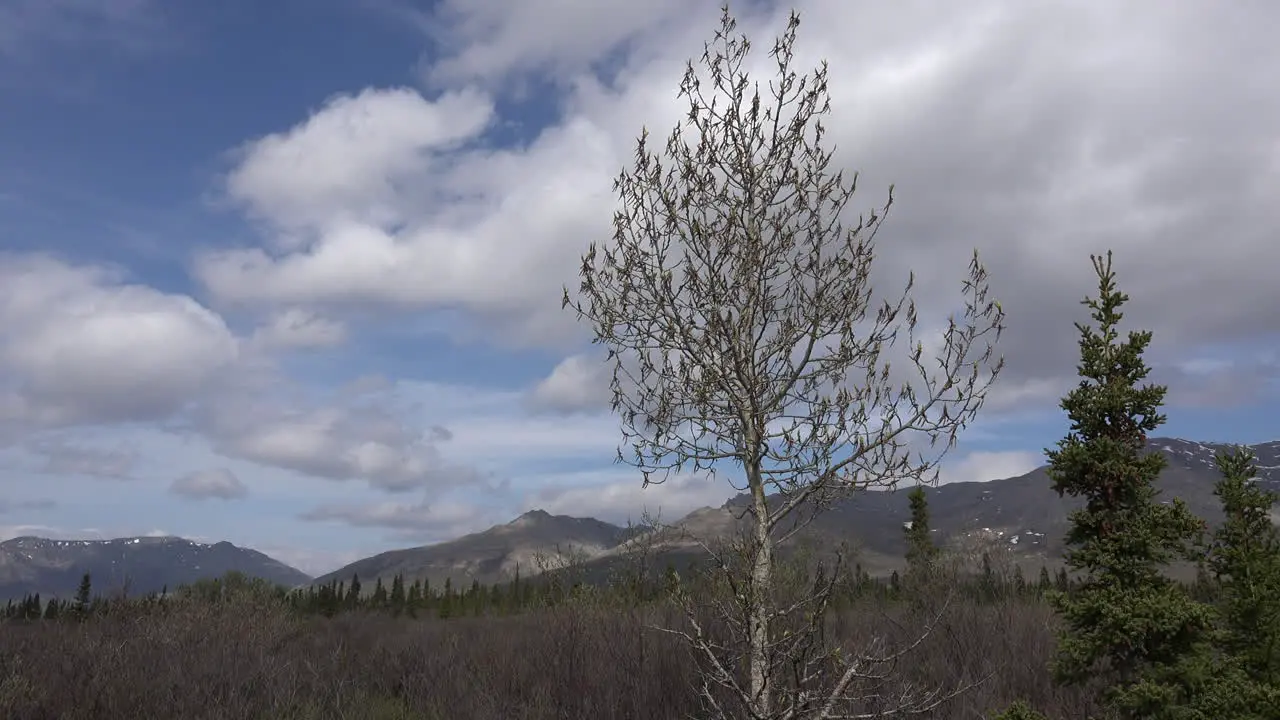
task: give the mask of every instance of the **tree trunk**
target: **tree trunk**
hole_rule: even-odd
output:
[[[769,531],[769,510],[767,506],[763,480],[757,463],[750,463],[746,469],[754,506],[756,550],[753,561],[750,587],[749,634],[749,676],[750,708],[755,718],[769,718],[772,710],[772,691],[769,681],[768,655],[773,555],[773,539]]]

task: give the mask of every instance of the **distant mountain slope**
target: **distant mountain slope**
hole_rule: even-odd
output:
[[[1069,512],[1083,504],[1073,497],[1060,498],[1052,489],[1045,465],[1021,476],[984,482],[954,483],[926,488],[934,534],[940,544],[949,545],[982,538],[1009,548],[1017,556],[1052,565],[1061,559]],[[911,488],[904,487],[892,492],[863,492],[821,514],[813,523],[808,535],[827,547],[838,541],[848,541],[860,551],[860,559],[871,572],[887,572],[902,565],[906,549],[902,529],[909,516],[907,494]],[[1212,489],[1220,476],[1213,461],[1215,453],[1230,446],[1222,443],[1203,443],[1171,438],[1150,439],[1148,447],[1165,455],[1169,465],[1156,483],[1163,499],[1182,498],[1194,512],[1216,526],[1222,519],[1220,504]],[[717,509],[703,508],[675,524],[701,536],[724,534],[746,499],[741,495]],[[1257,456],[1258,483],[1280,492],[1280,441],[1250,446]]]
[[[203,544],[176,537],[139,537],[108,540],[55,540],[27,536],[0,542],[0,599],[17,598],[37,591],[45,598],[53,596],[68,598],[73,596],[85,572],[90,572],[95,594],[106,593],[122,587],[127,581],[130,595],[158,591],[166,586],[170,589],[202,579],[219,577],[232,570],[290,587],[308,584],[311,577],[260,552],[226,543]]]
[[[483,584],[505,581],[514,575],[518,567],[523,576],[532,576],[548,566],[563,562],[567,556],[593,558],[616,546],[628,537],[626,529],[600,520],[551,515],[541,510],[533,510],[508,523],[440,544],[390,551],[355,562],[315,580],[315,584],[325,584],[335,579],[345,583],[356,573],[365,588],[371,588],[379,576],[387,583],[398,573],[409,579],[426,578],[438,587],[448,577],[458,586],[478,580]]]
[[[403,573],[406,578],[429,577],[434,584],[452,576],[454,584],[509,580],[517,565],[526,576],[537,571],[534,554],[572,546],[581,549],[587,577],[601,578],[623,563],[639,537],[629,542],[624,529],[598,520],[549,515],[536,510],[509,524],[439,545],[393,551],[361,560],[316,581],[347,580],[357,571],[363,581]],[[1061,498],[1051,489],[1045,466],[1021,476],[985,482],[954,483],[927,489],[933,530],[940,544],[953,545],[980,540],[1009,548],[1027,568],[1059,563],[1070,511],[1081,504],[1073,498]],[[869,573],[884,574],[902,566],[905,549],[902,528],[909,516],[907,498],[908,487],[891,492],[863,492],[819,515],[806,534],[825,548],[847,540],[858,552],[858,559]],[[1157,437],[1149,441],[1149,449],[1163,453],[1170,463],[1157,484],[1164,498],[1179,497],[1213,525],[1221,521],[1221,511],[1212,489],[1218,478],[1213,454],[1228,445]],[[722,538],[733,531],[746,497],[740,496],[719,507],[698,509],[672,525],[702,539]],[[1280,441],[1254,445],[1260,483],[1280,492]],[[659,541],[656,563],[682,563],[701,554],[695,543],[666,536]]]

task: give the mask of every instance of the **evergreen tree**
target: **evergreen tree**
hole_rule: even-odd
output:
[[[83,575],[78,587],[75,599],[75,610],[77,615],[81,617],[85,616],[88,611],[91,598],[91,578],[90,573],[86,572]]]
[[[76,606],[82,610],[86,609],[90,600],[90,595],[92,592],[93,586],[88,573],[84,573],[81,578],[81,583],[76,590]]]
[[[1039,575],[1037,586],[1038,591],[1043,595],[1044,594],[1052,589],[1052,581],[1046,566],[1042,565]]]
[[[1269,517],[1278,496],[1250,481],[1257,473],[1252,452],[1238,447],[1233,453],[1219,452],[1216,461],[1223,476],[1217,483],[1215,493],[1221,500],[1226,520],[1215,534],[1208,563],[1220,585],[1224,649],[1241,659],[1250,677],[1255,680],[1280,685],[1280,535]]]
[[[375,609],[383,609],[386,607],[388,598],[387,592],[382,581],[381,576],[377,576],[375,586],[371,600],[371,606]]]
[[[445,619],[453,616],[453,595],[451,578],[447,577],[444,584],[443,590],[438,608],[438,618]]]
[[[468,593],[468,597],[467,601],[471,614],[477,616],[481,615],[483,610],[483,600],[482,588],[477,579],[473,579],[472,585]]]
[[[345,597],[345,606],[350,609],[355,609],[360,607],[362,586],[357,573],[353,573],[351,583]]]
[[[393,578],[390,596],[390,606],[394,614],[397,615],[404,611],[406,603],[406,594],[403,576],[402,574],[396,574]]]
[[[927,575],[938,551],[932,539],[930,532],[929,514],[927,497],[923,485],[916,485],[908,495],[910,510],[910,520],[904,527],[907,546],[906,558],[908,565],[908,572],[917,579]]]
[[[407,611],[410,617],[416,618],[418,609],[424,606],[422,595],[422,585],[419,580],[415,580],[410,586],[407,593],[406,604]]]
[[[1058,593],[1064,594],[1069,592],[1071,588],[1071,580],[1066,567],[1060,567],[1057,572],[1055,578],[1055,588]]]
[[[1192,704],[1190,688],[1204,685],[1204,648],[1211,618],[1208,608],[1194,601],[1182,587],[1161,575],[1161,568],[1173,560],[1193,558],[1195,541],[1204,524],[1179,499],[1167,504],[1157,503],[1154,483],[1166,463],[1161,454],[1145,452],[1146,435],[1166,420],[1159,412],[1167,388],[1143,383],[1149,372],[1142,356],[1152,338],[1151,332],[1130,332],[1123,341],[1117,328],[1127,296],[1117,290],[1109,252],[1106,258],[1091,257],[1099,280],[1099,297],[1084,300],[1097,327],[1075,324],[1080,334],[1080,384],[1061,401],[1071,423],[1069,434],[1047,453],[1052,486],[1059,494],[1083,498],[1086,506],[1073,512],[1067,538],[1066,564],[1085,575],[1071,595],[1050,595],[1065,624],[1053,666],[1056,679],[1069,685],[1100,677],[1108,681],[1102,699],[1125,718],[1180,717],[1178,707]]]

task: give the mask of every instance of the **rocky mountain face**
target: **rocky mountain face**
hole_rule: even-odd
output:
[[[533,510],[508,523],[451,541],[428,546],[391,551],[360,560],[315,580],[315,584],[324,584],[336,579],[345,583],[358,574],[364,587],[371,588],[379,576],[387,583],[398,573],[408,579],[426,578],[437,588],[449,577],[455,585],[470,585],[474,579],[484,584],[507,581],[518,572],[526,578],[571,562],[585,561],[599,557],[628,538],[628,530],[600,520],[551,515],[541,510]]]
[[[292,588],[312,581],[309,576],[262,553],[225,542],[206,544],[175,537],[138,537],[107,540],[56,540],[34,537],[18,537],[0,543],[0,600],[18,598],[37,591],[43,597],[73,598],[85,571],[90,573],[95,594],[107,594],[127,587],[130,595],[154,592],[207,578],[217,578],[233,570]]]
[[[536,510],[507,525],[437,545],[388,552],[352,564],[316,581],[349,580],[354,571],[368,587],[380,575],[386,583],[398,572],[407,578],[428,577],[435,586],[449,576],[455,585],[469,585],[474,578],[483,583],[508,580],[519,566],[523,577],[574,558],[587,579],[601,579],[621,567],[646,536],[629,537],[623,528],[599,520],[550,515]],[[1051,488],[1045,466],[1024,475],[986,482],[954,483],[926,489],[933,532],[940,546],[1002,549],[1027,571],[1060,564],[1069,513],[1082,503],[1074,498],[1060,498]],[[860,493],[820,515],[801,536],[826,549],[847,541],[866,571],[882,575],[904,566],[905,549],[903,525],[909,517],[907,487],[892,491]],[[1169,464],[1157,483],[1164,501],[1177,496],[1214,526],[1221,520],[1220,504],[1212,489],[1218,478],[1213,455],[1229,445],[1168,438],[1151,439],[1149,449],[1163,453]],[[737,497],[718,508],[702,508],[671,524],[674,529],[651,539],[655,563],[680,565],[702,555],[694,537],[706,541],[725,537],[738,529],[745,497]],[[1280,492],[1280,441],[1252,446],[1259,470],[1258,482]]]

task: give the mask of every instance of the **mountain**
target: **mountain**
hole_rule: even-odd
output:
[[[1004,547],[1025,570],[1060,564],[1071,511],[1084,504],[1078,498],[1061,498],[1052,489],[1045,465],[1021,476],[984,482],[953,483],[924,489],[929,503],[931,528],[938,544],[954,548],[964,546]],[[860,493],[819,515],[803,535],[817,542],[818,547],[832,547],[836,542],[847,541],[858,551],[858,561],[872,574],[886,574],[903,566],[906,549],[903,526],[910,516],[907,495],[911,488],[905,487],[892,491]],[[1164,454],[1168,464],[1156,483],[1162,503],[1176,497],[1184,500],[1193,512],[1215,526],[1223,520],[1220,505],[1213,488],[1220,477],[1214,459],[1216,452],[1231,447],[1224,443],[1203,443],[1171,438],[1150,439],[1147,449]],[[729,531],[747,498],[741,495],[717,509],[703,508],[675,524],[698,536],[717,536]],[[1257,457],[1258,483],[1280,493],[1280,441],[1250,446]]]
[[[517,570],[526,577],[563,564],[572,558],[592,559],[617,546],[628,538],[628,530],[601,520],[552,515],[542,510],[533,510],[506,524],[440,544],[391,551],[360,560],[315,580],[315,584],[324,584],[334,580],[347,583],[355,573],[364,587],[371,588],[379,576],[387,583],[398,573],[409,579],[425,578],[438,588],[448,577],[457,585],[470,585],[474,579],[484,584],[504,581],[514,576]]]
[[[540,552],[554,555],[555,548],[576,548],[587,579],[601,579],[624,564],[644,536],[627,536],[626,530],[599,520],[550,515],[535,510],[506,525],[437,545],[393,551],[356,562],[316,581],[348,580],[355,571],[367,588],[379,575],[386,581],[399,572],[409,579],[428,577],[436,586],[449,576],[456,585],[509,580],[518,565],[525,577],[540,570],[534,558]],[[1051,488],[1045,466],[1020,476],[984,482],[955,483],[926,488],[933,531],[939,545],[1003,547],[1025,571],[1060,565],[1069,512],[1082,504],[1077,498],[1060,498]],[[845,540],[857,551],[857,561],[871,574],[885,575],[903,566],[905,551],[903,525],[909,518],[908,487],[895,491],[861,492],[820,514],[802,536],[828,549]],[[1169,465],[1156,483],[1163,502],[1177,496],[1187,502],[1191,510],[1214,525],[1221,521],[1220,504],[1212,489],[1219,478],[1214,462],[1215,453],[1230,446],[1224,443],[1204,443],[1172,438],[1153,438],[1147,447],[1166,456]],[[659,568],[670,562],[678,566],[703,554],[691,537],[707,540],[726,537],[738,527],[746,496],[738,496],[718,508],[704,507],[671,524],[673,529],[651,537]],[[1252,445],[1259,471],[1258,482],[1280,493],[1280,441]]]
[[[26,536],[0,542],[0,600],[20,597],[37,591],[44,597],[73,598],[85,571],[90,573],[95,594],[113,592],[127,583],[130,595],[154,592],[203,579],[219,577],[232,570],[290,587],[309,584],[309,576],[262,553],[225,542],[206,544],[175,537],[137,537],[108,540],[56,540]]]

